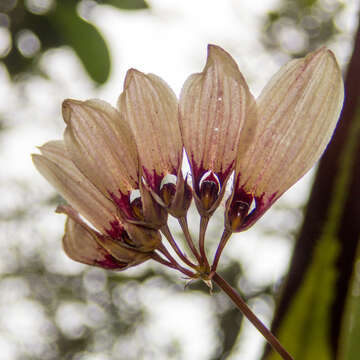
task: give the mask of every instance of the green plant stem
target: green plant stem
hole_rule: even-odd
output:
[[[235,289],[228,284],[220,275],[215,272],[214,271],[212,279],[229,297],[235,304],[243,314],[258,330],[265,338],[277,353],[285,360],[294,360],[291,356],[282,346],[278,340],[270,331],[259,319],[252,311],[247,305],[241,297],[235,290]]]

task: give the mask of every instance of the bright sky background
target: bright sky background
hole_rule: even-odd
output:
[[[64,127],[60,112],[61,101],[67,97],[82,99],[98,96],[114,105],[121,91],[126,71],[132,67],[161,76],[178,94],[186,78],[192,73],[201,71],[206,59],[206,46],[210,43],[220,45],[233,55],[248,82],[253,93],[257,96],[268,79],[287,59],[279,55],[269,55],[263,48],[259,40],[262,17],[277,4],[277,0],[247,1],[225,0],[150,0],[151,11],[123,12],[104,6],[91,13],[90,17],[104,34],[110,47],[113,60],[112,76],[103,88],[96,92],[76,57],[68,50],[52,51],[45,55],[42,63],[54,81],[50,82],[43,79],[31,79],[22,94],[11,85],[4,70],[0,68],[0,111],[12,119],[15,125],[0,144],[0,168],[7,170],[0,173],[0,186],[4,186],[0,200],[0,207],[10,208],[20,199],[11,192],[11,184],[16,181],[26,181],[34,184],[33,192],[41,198],[54,190],[36,173],[30,160],[29,154],[36,151],[35,146],[55,138],[60,138]],[[207,360],[213,349],[215,324],[206,311],[216,304],[211,297],[189,296],[188,291],[179,291],[178,295],[170,297],[168,290],[144,285],[142,297],[152,304],[152,318],[145,335],[154,340],[154,347],[163,341],[164,336],[176,336],[179,331],[183,339],[183,359]],[[264,218],[259,226],[279,229],[280,234],[264,236],[255,228],[238,237],[234,237],[226,249],[224,255],[241,259],[247,274],[247,278],[257,286],[279,280],[286,270],[291,252],[289,241],[282,235],[284,227],[295,228],[297,220],[284,224],[281,209],[284,205],[295,208],[305,203],[311,178],[309,174],[288,192]],[[25,300],[11,301],[4,299],[8,313],[7,322],[0,324],[16,336],[18,330],[24,338],[31,332],[38,317],[44,316],[35,304]],[[36,225],[44,234],[50,225],[59,233],[58,243],[48,244],[49,269],[78,273],[83,267],[67,259],[60,249],[63,217],[50,213]],[[355,28],[356,0],[348,0],[347,8],[337,20],[338,25],[346,34],[330,45],[337,56],[341,65],[345,64],[349,54],[350,47],[346,40]],[[245,321],[246,332],[238,347],[238,351],[231,359],[240,357],[247,360],[256,360],[261,351],[262,337]],[[253,308],[268,324],[271,319],[271,310],[266,303],[255,303]],[[0,349],[8,352],[9,356],[1,359],[11,359],[12,343],[0,333]],[[28,252],[42,244],[38,239],[20,239]],[[69,318],[80,311],[64,305],[58,319]],[[0,266],[0,272],[8,271],[5,259]],[[85,360],[106,360],[99,354]],[[27,287],[18,286],[25,294]],[[181,287],[184,281],[179,278],[178,283]],[[301,42],[301,34],[294,38]],[[0,245],[9,239],[1,239]],[[22,299],[19,294],[14,298]]]

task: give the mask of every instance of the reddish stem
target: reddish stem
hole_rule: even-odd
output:
[[[176,269],[177,271],[177,267],[172,263],[164,259],[158,254],[154,251],[151,255],[151,258],[156,261],[163,265],[164,265],[173,269]]]
[[[161,243],[157,250],[163,254],[176,269],[180,271],[184,274],[190,278],[192,278],[196,275],[194,273],[187,269],[183,267],[179,264],[177,262],[168,251],[164,245],[162,244]]]
[[[189,247],[196,258],[198,260],[199,264],[202,263],[202,260],[200,255],[194,244],[190,233],[188,227],[188,225],[186,217],[181,217],[183,218],[179,218],[178,221],[182,229],[186,240]]]
[[[270,331],[259,319],[252,311],[247,305],[241,297],[226,281],[220,275],[215,272],[212,276],[212,280],[227,294],[243,314],[258,330],[265,338],[268,342],[279,355],[285,360],[294,360],[291,356],[283,347],[278,340]]]
[[[174,239],[167,224],[161,228],[161,230],[162,232],[177,255],[178,255],[181,260],[190,267],[194,268],[195,269],[198,267],[193,263],[184,255]]]
[[[227,242],[228,241],[232,234],[232,232],[228,230],[224,229],[222,236],[215,254],[213,263],[211,268],[211,272],[215,272],[223,250]]]
[[[209,219],[210,218],[201,216],[200,224],[199,241],[199,246],[202,263],[205,267],[206,269],[210,269],[209,263],[206,255],[205,246],[205,235],[207,227],[209,220]]]

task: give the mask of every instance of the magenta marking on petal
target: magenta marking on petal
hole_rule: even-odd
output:
[[[235,187],[235,191],[232,197],[230,205],[229,204],[227,215],[226,215],[228,223],[233,231],[241,231],[242,225],[247,217],[253,201],[253,195],[247,192],[241,187]],[[237,183],[238,185],[238,180]]]
[[[128,194],[123,194],[120,190],[119,192],[120,196],[115,195],[113,192],[109,192],[109,194],[111,198],[117,206],[122,213],[123,214],[129,219],[134,219],[133,212],[130,202],[130,192],[126,193]]]
[[[203,176],[208,170],[205,170],[201,164],[198,166],[194,160],[193,155],[191,155],[191,158],[190,163],[193,177],[193,181],[192,181],[194,189],[197,194],[199,194],[199,189],[200,181]]]
[[[234,167],[234,161],[233,161],[229,164],[228,168],[221,172],[215,174],[218,176],[221,186],[232,171],[233,171]]]
[[[205,173],[209,171],[214,173],[218,178],[218,180],[220,183],[220,188],[222,187],[225,181],[233,169],[234,167],[234,161],[231,162],[227,168],[223,171],[218,172],[214,172],[211,168],[207,168],[209,169],[204,168],[203,164],[197,165],[192,155],[190,163],[193,177],[193,183],[194,189],[197,194],[199,194],[199,188],[200,182]]]
[[[241,230],[244,230],[248,228],[254,224],[272,205],[278,198],[277,194],[279,193],[277,192],[274,193],[268,196],[264,193],[261,194],[261,196],[256,196],[255,199],[255,203],[256,205],[254,209],[245,219],[245,220],[241,226]]]
[[[208,176],[207,176],[201,181],[206,181],[213,182],[217,184],[219,183],[219,179],[215,176],[213,172],[210,172]]]
[[[120,262],[117,260],[111,255],[107,253],[105,255],[104,253],[104,258],[100,260],[94,260],[95,264],[105,269],[110,270],[122,269],[128,265],[127,263]]]
[[[144,174],[145,179],[148,185],[155,193],[159,194],[161,182],[164,177],[164,174],[157,174],[155,170],[150,171],[144,167],[142,167]],[[178,173],[176,173],[172,175],[176,175]]]
[[[125,231],[124,227],[122,226],[118,220],[114,219],[114,220],[110,222],[111,229],[106,229],[106,232],[111,238],[116,239],[121,239]]]
[[[250,206],[254,198],[254,197],[252,194],[245,191],[244,188],[240,187],[242,188],[237,189],[234,196],[233,200],[240,201],[247,203]]]

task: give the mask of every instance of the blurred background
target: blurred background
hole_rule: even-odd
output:
[[[354,0],[264,0],[260,1],[212,0],[150,0],[145,2],[141,0],[0,0],[0,360],[35,359],[103,360],[168,359],[260,359],[265,341],[218,289],[211,295],[204,284],[195,282],[184,288],[186,280],[177,273],[150,262],[121,273],[101,270],[76,263],[67,258],[60,247],[65,216],[55,214],[54,209],[62,199],[34,169],[30,157],[37,147],[52,139],[60,139],[65,126],[61,117],[61,103],[64,98],[84,99],[99,97],[115,105],[121,91],[125,74],[130,67],[159,75],[179,94],[183,82],[192,73],[201,71],[206,59],[206,47],[208,43],[218,44],[233,55],[256,97],[273,73],[288,60],[325,45],[335,53],[344,71],[352,53],[354,33],[357,27],[359,4]],[[284,195],[255,227],[244,233],[234,235],[224,252],[218,271],[241,293],[258,316],[270,327],[280,287],[287,271],[313,178],[311,172]],[[212,219],[207,236],[208,253],[213,254],[223,227],[223,208]],[[197,232],[199,220],[193,208],[188,218],[193,232]],[[173,232],[181,234],[174,221]]]

